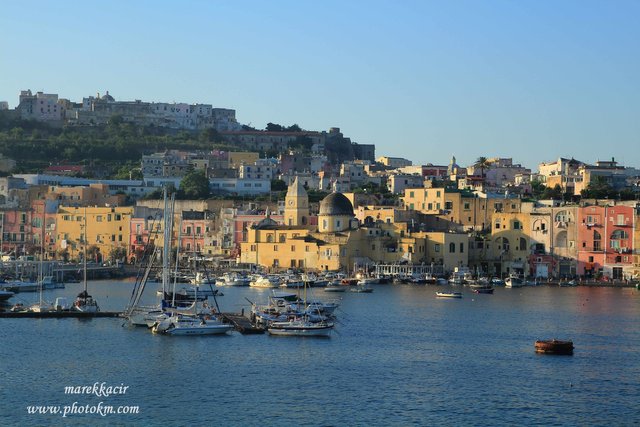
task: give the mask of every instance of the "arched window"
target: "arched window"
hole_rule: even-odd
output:
[[[506,238],[498,238],[496,241],[499,250],[502,250],[506,252],[509,251],[509,240]]]
[[[519,240],[519,249],[520,251],[524,251],[527,250],[527,243],[526,239],[521,237]]]
[[[450,243],[449,248],[449,253],[455,253],[455,243]]]
[[[622,230],[615,230],[611,235],[611,239],[614,240],[628,239],[629,236],[628,235],[626,231]]]
[[[286,235],[284,234],[280,234],[279,237],[279,242],[281,243],[285,243],[286,239]]]
[[[272,234],[268,234],[267,237],[267,243],[272,243],[274,238]]]

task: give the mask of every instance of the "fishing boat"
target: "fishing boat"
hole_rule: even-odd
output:
[[[573,354],[574,347],[572,341],[565,341],[553,339],[551,340],[541,340],[535,341],[535,350],[537,353],[552,354],[557,354],[568,355]]]
[[[436,292],[436,296],[442,298],[462,298],[462,293],[460,292]]]

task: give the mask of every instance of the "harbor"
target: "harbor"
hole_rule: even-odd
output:
[[[13,361],[19,348],[21,363],[8,362],[5,380],[14,384],[12,393],[4,397],[3,406],[15,408],[53,398],[65,404],[61,386],[33,380],[33,369],[46,371],[48,377],[63,384],[99,381],[129,385],[129,403],[141,405],[140,418],[127,417],[126,424],[205,424],[210,411],[195,408],[188,417],[174,408],[192,403],[195,395],[204,409],[217,403],[216,421],[226,425],[252,425],[260,417],[266,424],[317,425],[347,425],[355,418],[366,421],[372,404],[376,406],[376,425],[443,425],[451,419],[453,407],[457,421],[463,424],[486,424],[487,419],[500,419],[502,423],[544,424],[560,416],[568,425],[605,424],[625,425],[638,419],[633,400],[640,388],[636,354],[640,339],[635,329],[640,293],[633,288],[534,286],[515,288],[496,287],[493,295],[474,295],[466,285],[372,284],[373,294],[341,293],[335,330],[329,339],[276,337],[266,333],[248,334],[233,331],[218,337],[172,337],[150,333],[147,328],[129,327],[122,317],[97,318],[91,321],[70,318],[46,319],[3,318],[1,358]],[[132,279],[90,281],[88,287],[104,312],[121,313],[129,300],[134,283]],[[221,311],[249,318],[251,302],[265,301],[274,290],[242,286],[226,286],[218,300]],[[571,340],[576,347],[571,356],[556,357],[536,354],[533,342],[553,338]],[[153,396],[162,396],[168,384],[190,384],[189,393],[160,406],[154,403]],[[68,283],[64,289],[47,290],[44,294],[46,300],[74,296],[83,289],[80,283]],[[307,405],[304,415],[291,410],[291,404],[303,394],[312,394],[313,405]],[[3,419],[2,425],[16,425],[25,418],[17,409]],[[526,408],[505,404],[515,386]],[[460,299],[436,298],[435,291],[463,293]],[[611,403],[595,398],[602,393],[619,396]],[[309,298],[326,298],[320,288],[311,289]],[[73,421],[100,424],[101,419],[80,417]],[[41,423],[57,424],[57,418],[43,417]],[[586,397],[592,402],[587,409],[582,403]],[[340,405],[355,400],[365,404]],[[82,403],[90,403],[89,399],[74,397]],[[37,298],[32,292],[20,298]],[[24,338],[39,335],[38,342]]]

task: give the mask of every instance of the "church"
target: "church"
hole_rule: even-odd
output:
[[[427,256],[428,249],[435,257],[441,246],[437,241],[451,238],[445,233],[411,233],[407,223],[388,223],[380,222],[361,224],[355,216],[352,202],[342,193],[334,192],[325,197],[320,203],[317,221],[317,225],[311,225],[309,204],[308,194],[297,178],[289,187],[285,199],[284,224],[280,224],[273,220],[268,213],[265,218],[247,230],[247,240],[241,244],[240,262],[257,265],[276,271],[291,269],[318,271],[351,271],[355,266],[376,263],[411,262],[415,263],[428,262],[443,262]]]

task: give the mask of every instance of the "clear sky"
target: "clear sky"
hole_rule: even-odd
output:
[[[20,89],[40,90],[74,100],[108,90],[118,100],[203,103],[235,109],[238,121],[263,129],[268,121],[285,125],[296,123],[308,130],[327,130],[335,125],[355,142],[376,144],[376,154],[406,157],[417,163],[447,164],[453,154],[463,166],[482,156],[506,156],[529,167],[564,156],[589,162],[614,157],[626,166],[640,166],[640,1],[463,1],[364,1],[303,0],[281,1],[161,1],[157,0],[53,1],[3,1],[0,13],[0,98],[15,108]]]

